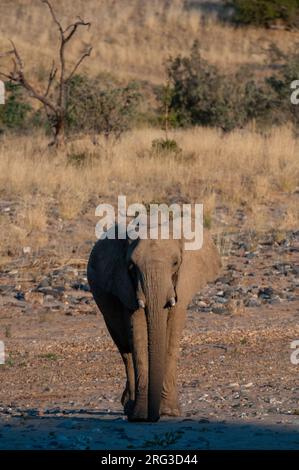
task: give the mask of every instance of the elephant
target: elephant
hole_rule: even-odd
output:
[[[95,301],[104,318],[107,328],[121,355],[126,371],[126,383],[121,402],[129,421],[142,421],[157,422],[162,415],[180,416],[177,386],[177,365],[179,354],[180,340],[185,323],[187,307],[195,293],[199,291],[206,283],[214,281],[219,273],[221,265],[220,256],[208,230],[204,228],[202,249],[195,251],[184,250],[183,239],[138,239],[122,238],[116,235],[115,239],[105,238],[98,240],[92,249],[88,263],[87,276],[91,291]]]

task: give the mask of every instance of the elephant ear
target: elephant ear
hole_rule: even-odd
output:
[[[221,261],[220,256],[209,232],[205,229],[203,237],[203,244],[201,249],[197,250],[189,251],[182,249],[182,262],[178,274],[176,289],[178,303],[184,304],[186,306],[190,303],[194,295],[208,283],[214,281],[217,277],[221,268]]]
[[[112,294],[120,300],[125,306],[131,310],[135,310],[138,308],[135,291],[130,277],[128,271],[126,260],[127,241],[120,239],[110,239],[107,238],[97,241],[91,253],[88,265],[87,273],[88,279],[92,292],[100,291]]]

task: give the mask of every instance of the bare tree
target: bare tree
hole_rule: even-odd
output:
[[[26,89],[30,96],[38,100],[44,107],[49,121],[53,130],[54,138],[50,145],[59,145],[64,142],[68,86],[70,81],[86,57],[90,56],[93,47],[88,46],[81,54],[71,71],[66,71],[65,51],[67,45],[80,27],[85,27],[89,28],[91,23],[85,21],[78,16],[76,21],[69,25],[64,29],[55,12],[52,5],[49,0],[39,0],[47,6],[51,15],[53,21],[56,25],[58,30],[60,39],[59,44],[59,64],[57,68],[54,59],[49,74],[47,84],[44,92],[40,92],[30,83],[25,74],[23,61],[13,41],[10,41],[12,49],[1,56],[12,56],[13,69],[10,73],[0,72],[1,76],[21,86]],[[54,93],[50,94],[54,87]]]

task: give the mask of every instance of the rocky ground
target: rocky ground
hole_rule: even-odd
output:
[[[120,399],[124,384],[124,372],[121,360],[106,330],[89,292],[85,274],[85,265],[81,260],[54,267],[47,263],[44,270],[25,252],[23,257],[2,269],[0,277],[0,339],[5,343],[6,363],[0,366],[0,449],[39,449],[132,449],[136,448],[173,449],[226,449],[255,448],[299,449],[299,388],[298,377],[299,365],[291,363],[291,342],[299,339],[299,299],[298,295],[299,253],[299,232],[291,231],[279,240],[270,232],[254,242],[249,231],[231,235],[231,245],[223,273],[219,279],[194,298],[188,312],[188,321],[182,340],[179,383],[183,415],[181,419],[163,419],[157,424],[129,424],[122,414]]]

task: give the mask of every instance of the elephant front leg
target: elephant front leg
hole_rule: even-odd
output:
[[[175,308],[170,309],[167,327],[167,344],[166,367],[165,375],[163,385],[162,396],[160,408],[160,415],[176,416],[180,416],[181,412],[178,400],[177,381],[177,364],[179,356],[180,341],[186,318],[186,310]]]
[[[135,400],[133,409],[128,417],[130,421],[143,421],[147,420],[148,414],[148,348],[147,327],[147,323],[144,309],[139,309],[133,313],[131,317],[132,333],[132,346],[135,375]]]

